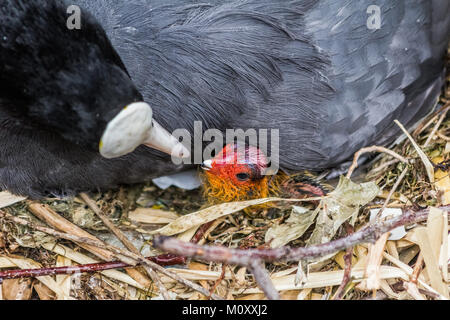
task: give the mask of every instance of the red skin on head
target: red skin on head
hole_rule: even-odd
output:
[[[270,192],[267,176],[263,175],[264,171],[267,167],[268,162],[266,157],[258,148],[249,146],[247,147],[235,144],[229,144],[222,149],[211,161],[209,167],[205,172],[205,178],[204,191],[206,196],[211,203],[240,201],[252,199],[268,197]]]
[[[211,168],[208,172],[208,174],[212,174],[223,179],[226,179],[238,186],[247,184],[251,181],[262,178],[264,169],[266,169],[268,161],[265,155],[258,148],[251,146],[239,146],[236,144],[229,144],[224,147],[220,153],[215,156],[212,160]],[[244,175],[247,174],[249,179],[245,180],[239,179],[239,175]]]
[[[288,197],[301,198],[313,196],[323,196],[325,192],[321,185],[303,173],[295,175],[289,177],[283,173],[279,173],[269,178],[269,177],[263,174],[268,165],[268,161],[266,157],[258,148],[250,146],[239,146],[236,144],[229,144],[222,149],[222,151],[213,158],[205,173],[206,180],[204,186],[205,194],[211,202],[225,202],[238,201],[261,198],[265,198],[271,195],[282,195]]]

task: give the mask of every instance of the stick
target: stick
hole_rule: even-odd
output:
[[[97,272],[114,269],[120,269],[132,267],[133,266],[120,261],[112,261],[114,262],[98,263],[71,266],[30,269],[23,269],[0,271],[0,284],[5,279],[15,279],[22,278],[61,275],[68,275],[78,273],[88,273]],[[175,263],[174,257],[178,262],[181,257],[168,254],[154,257],[147,257],[147,259],[163,266],[169,266],[181,263]],[[182,258],[184,263],[184,258]]]
[[[348,284],[351,280],[352,256],[353,258],[353,246],[347,248],[346,253],[343,258],[344,258],[345,266],[343,279],[339,287],[334,296],[333,300],[341,300],[345,294],[345,290]],[[353,233],[354,231],[352,226],[348,223],[346,223],[347,233],[348,235]]]
[[[390,191],[381,209],[377,213],[375,218],[378,219],[380,218],[383,212],[387,206],[392,196],[404,178],[408,170],[408,167],[406,167],[402,172],[401,174]]]
[[[357,162],[360,156],[365,153],[376,152],[381,152],[386,153],[399,160],[402,162],[407,163],[408,161],[407,159],[396,153],[395,152],[384,147],[378,146],[373,146],[369,147],[366,147],[361,149],[354,154],[353,162],[348,171],[346,177],[350,178],[354,170],[357,168],[358,164]]]
[[[273,300],[279,300],[280,298],[279,294],[272,282],[269,274],[263,265],[262,266],[261,260],[254,260],[248,266],[249,270],[254,274],[255,280],[263,291],[268,299]]]
[[[52,227],[63,232],[75,235],[79,237],[88,238],[95,240],[99,240],[97,238],[82,229],[64,218],[60,215],[55,212],[49,207],[45,205],[38,203],[31,202],[29,205],[29,209],[36,217],[45,222]],[[82,244],[80,246],[94,254],[101,259],[106,261],[110,261],[114,259],[114,255],[110,252],[101,248],[96,247]]]
[[[170,253],[181,255],[188,257],[195,257],[210,261],[239,265],[248,267],[253,260],[259,260],[267,262],[293,262],[301,260],[309,260],[347,249],[348,247],[367,242],[372,244],[384,234],[400,226],[421,222],[427,219],[429,208],[417,211],[410,207],[401,215],[388,220],[368,225],[356,232],[346,237],[326,243],[308,247],[291,248],[286,246],[274,249],[233,249],[217,246],[202,246],[191,243],[183,242],[173,238],[164,236],[156,236],[153,242],[155,247]],[[441,210],[450,211],[450,206],[439,207]]]
[[[400,226],[412,223],[420,222],[426,220],[429,212],[429,208],[418,211],[416,211],[411,208],[404,211],[403,215],[392,219],[368,225],[360,230],[343,238],[323,244],[308,247],[292,248],[287,246],[274,249],[249,249],[245,250],[228,248],[219,246],[203,246],[192,243],[185,242],[166,236],[156,236],[154,239],[154,246],[162,250],[175,254],[199,258],[204,260],[244,266],[250,269],[255,277],[257,283],[269,299],[278,299],[279,296],[274,287],[267,272],[261,265],[262,261],[271,262],[309,260],[330,254],[356,245],[360,243],[367,242],[371,243],[375,242],[380,238],[387,239],[388,232]],[[450,206],[446,206],[439,209],[447,211],[450,210]]]
[[[111,262],[97,263],[80,265],[68,267],[54,267],[34,269],[19,269],[0,272],[0,283],[5,279],[16,279],[20,278],[60,275],[67,275],[77,273],[88,273],[99,272],[108,270],[129,268],[133,266],[120,261],[113,261]],[[161,266],[172,266],[185,264],[187,259],[182,256],[170,254],[162,254],[145,258]],[[204,233],[212,223],[212,222],[201,227],[192,241],[196,243],[201,239]],[[213,290],[211,294],[215,291]]]
[[[69,240],[75,242],[97,247],[105,248],[113,253],[122,260],[124,257],[132,261],[132,265],[134,266],[140,263],[147,265],[170,278],[194,290],[199,292],[207,297],[211,294],[202,287],[171,272],[153,262],[149,261],[144,258],[129,251],[121,249],[98,240],[94,240],[90,238],[80,237],[70,234],[61,232],[45,227],[39,226],[20,218],[13,216],[10,214],[0,210],[0,218],[4,217],[17,223],[31,228],[51,235],[58,238]],[[213,293],[210,298],[217,300],[223,300],[223,298]]]
[[[426,141],[424,145],[423,144],[423,148],[426,148],[429,144],[433,138],[440,126],[446,115],[448,111],[448,107],[447,107],[439,118],[439,119],[436,124],[433,128]]]
[[[30,211],[41,220],[45,222],[52,227],[58,230],[81,237],[86,237],[95,240],[99,240],[89,233],[67,220],[47,206],[36,202],[32,202],[29,206]],[[98,247],[86,245],[82,243],[79,246],[85,249],[106,261],[123,260],[123,257],[116,257],[110,252],[102,247],[98,248]],[[125,270],[127,274],[144,287],[151,287],[151,281],[142,273],[138,270],[133,268],[129,268]],[[131,261],[123,261],[131,265]]]
[[[112,232],[122,243],[126,248],[132,252],[137,255],[142,255],[133,244],[125,235],[122,231],[117,228],[103,213],[93,200],[85,193],[81,193],[80,196],[86,203],[102,221]],[[164,300],[171,300],[167,290],[164,286],[156,272],[152,269],[144,265],[144,268],[150,277],[157,285],[159,289]]]

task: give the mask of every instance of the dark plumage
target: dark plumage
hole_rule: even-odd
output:
[[[359,148],[371,143],[384,144],[393,141],[399,132],[393,123],[394,118],[410,127],[432,110],[442,85],[443,59],[448,42],[450,25],[449,1],[436,1],[376,0],[381,9],[382,24],[379,30],[368,30],[366,8],[375,1],[274,0],[210,1],[206,3],[193,0],[168,1],[154,0],[76,0],[70,2],[82,6],[85,25],[88,11],[100,22],[137,88],[153,109],[155,119],[168,129],[187,128],[192,131],[195,119],[203,122],[203,128],[280,128],[280,163],[283,170],[318,169],[332,167],[347,159]],[[73,194],[81,190],[110,188],[120,183],[132,183],[181,169],[156,152],[141,147],[131,154],[114,160],[105,160],[87,146],[71,144],[66,140],[77,141],[66,126],[64,113],[54,119],[61,124],[58,132],[68,130],[66,135],[53,133],[49,130],[9,126],[12,117],[6,113],[7,106],[1,99],[0,114],[6,124],[1,126],[0,185],[14,192],[39,197],[46,190],[54,194]],[[47,20],[41,33],[55,35],[54,20]],[[75,50],[74,55],[82,54],[80,62],[90,64],[85,50]],[[45,67],[36,77],[53,77]],[[46,54],[55,59],[62,53],[55,50]],[[37,122],[47,126],[46,114]],[[96,86],[95,92],[101,101],[103,94]],[[20,97],[19,93],[11,92],[11,97]],[[5,11],[1,11],[2,24],[5,17]],[[60,1],[46,0],[46,4]],[[52,11],[51,15],[62,14]]]
[[[144,147],[135,155],[126,156],[120,159],[108,160],[101,157],[98,151],[100,138],[108,122],[127,105],[142,100],[142,96],[131,80],[120,58],[96,19],[86,12],[83,15],[83,28],[73,32],[66,27],[68,3],[52,0],[5,0],[0,7],[0,187],[15,193],[37,198],[45,196],[68,196],[83,190],[113,187],[120,183],[132,183],[145,179],[156,166],[137,154],[146,155],[150,152]]]
[[[0,79],[1,83],[0,90],[1,111],[7,119],[5,125],[19,126],[21,130],[31,130],[40,129],[48,131],[56,131],[65,139],[95,151],[98,149],[98,142],[107,123],[122,108],[131,102],[142,100],[142,96],[131,81],[123,64],[98,22],[91,15],[85,14],[83,28],[78,31],[69,31],[66,25],[67,17],[65,13],[67,6],[59,1],[8,1],[0,7],[1,19],[0,34],[2,38],[0,54],[1,68]]]

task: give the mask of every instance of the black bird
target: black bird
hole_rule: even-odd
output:
[[[179,142],[152,119],[152,109],[144,102],[143,98],[131,80],[123,63],[96,19],[86,12],[83,22],[83,28],[72,32],[67,26],[67,3],[60,1],[5,0],[0,7],[0,187],[15,193],[34,197],[71,195],[78,191],[114,185],[118,183],[138,181],[150,166],[134,156],[109,161],[103,157],[116,157],[130,152],[143,143],[169,153],[179,151],[188,153]],[[144,146],[141,155],[148,152]]]
[[[72,0],[82,8],[81,35],[104,34],[91,15],[97,20],[107,35],[123,64],[121,70],[128,73],[144,99],[154,109],[154,118],[170,131],[181,127],[193,131],[194,121],[201,121],[204,128],[280,129],[280,165],[285,170],[320,169],[336,166],[349,158],[356,150],[371,143],[384,144],[391,142],[400,134],[392,120],[397,119],[410,128],[433,109],[443,83],[444,58],[450,34],[450,3],[446,1],[377,0],[375,4],[380,12],[369,10],[375,1],[281,0],[200,1],[190,0]],[[54,63],[39,66],[39,72],[26,74],[25,78],[42,78],[53,86],[40,86],[39,90],[54,100],[47,104],[49,113],[31,117],[42,127],[23,127],[28,113],[19,108],[15,119],[10,113],[11,106],[21,105],[22,91],[9,89],[0,91],[0,115],[6,124],[17,124],[0,127],[0,186],[13,192],[38,197],[46,195],[45,191],[57,195],[72,195],[79,191],[110,188],[120,183],[130,183],[182,169],[152,150],[140,147],[130,154],[111,160],[103,159],[93,147],[112,115],[97,123],[92,113],[86,114],[76,127],[69,111],[80,110],[72,94],[65,97],[63,107],[56,108],[61,99],[59,88],[73,88],[68,78],[58,78],[51,71]],[[40,10],[13,18],[12,24],[4,22],[15,9],[15,1],[9,1],[0,10],[0,35],[19,34],[31,51],[43,35],[48,49],[41,53],[50,60],[63,61],[65,56],[78,57],[79,64],[96,69],[102,60],[114,59],[103,56],[93,60],[88,54],[91,43],[82,37],[75,39],[71,50],[60,44],[56,31],[60,29],[62,10]],[[114,90],[105,89],[94,82],[98,73],[87,67],[88,73],[80,72],[79,78],[90,93],[81,95],[88,103],[120,100]],[[13,66],[7,76],[1,75],[1,83],[27,90],[34,89],[33,84],[15,76],[14,72],[36,68],[35,60],[26,66],[18,62],[20,55],[9,55],[7,61]],[[47,8],[69,5],[61,0],[33,1]],[[44,25],[40,29],[23,27],[33,14]],[[94,133],[88,135],[78,129],[86,120]],[[369,20],[374,13],[380,17],[380,26],[371,25]],[[0,47],[2,57],[11,45],[7,42]],[[110,148],[107,156],[122,155]],[[49,125],[51,118],[57,125]]]

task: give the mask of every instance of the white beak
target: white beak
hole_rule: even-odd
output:
[[[208,171],[211,169],[212,169],[212,160],[206,160],[202,163],[201,167],[203,170]]]
[[[108,124],[102,136],[99,147],[99,151],[102,156],[106,158],[114,158],[122,156],[132,152],[141,144],[145,145],[179,158],[188,157],[190,153],[179,141],[152,119],[152,109],[147,103],[141,102],[131,104],[124,109],[112,120]]]

